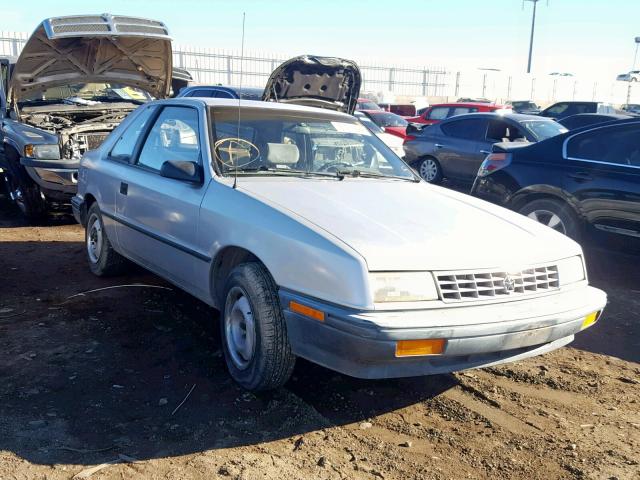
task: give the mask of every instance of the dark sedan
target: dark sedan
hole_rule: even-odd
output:
[[[573,130],[584,127],[608,122],[626,119],[633,118],[631,115],[617,114],[607,114],[586,113],[582,114],[578,114],[569,116],[557,121],[569,130]]]
[[[209,86],[203,85],[196,85],[181,89],[177,97],[196,97],[237,99],[241,98],[244,100],[262,100],[264,90],[263,88],[241,87],[243,88],[218,85]]]
[[[422,127],[411,125],[407,131],[408,136],[404,145],[406,161],[419,172],[423,179],[431,183],[438,183],[444,178],[471,184],[476,176],[478,169],[494,143],[501,142],[527,143],[536,142],[562,133],[567,130],[555,121],[531,115],[486,113],[473,113],[452,117],[438,124]]]
[[[472,194],[519,212],[572,237],[577,240],[588,239],[627,251],[640,252],[640,118],[599,125],[572,131],[529,146],[518,148],[508,144],[497,144],[480,169],[472,190]]]

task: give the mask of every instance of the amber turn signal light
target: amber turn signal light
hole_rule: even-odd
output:
[[[290,301],[289,307],[291,311],[295,312],[308,317],[319,321],[324,322],[325,318],[325,314],[321,311],[294,301]]]
[[[401,340],[396,342],[396,357],[432,355],[438,355],[443,353],[446,345],[446,339],[425,339],[423,340]]]
[[[585,329],[589,327],[594,324],[598,320],[600,313],[599,311],[590,314],[585,317],[583,321],[581,326],[581,330]]]

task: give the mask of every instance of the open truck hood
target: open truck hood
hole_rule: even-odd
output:
[[[360,70],[355,62],[339,58],[304,55],[289,59],[273,71],[267,83],[263,96],[263,100],[297,104],[334,110],[350,114],[354,113],[362,82]]]
[[[51,18],[44,20],[29,38],[15,64],[9,85],[9,100],[17,102],[32,92],[59,85],[66,85],[75,83],[106,82],[120,83],[141,88],[157,98],[163,98],[169,95],[171,85],[172,57],[171,41],[167,28],[162,22],[140,18],[102,14]]]

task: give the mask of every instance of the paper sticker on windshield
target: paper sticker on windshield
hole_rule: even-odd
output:
[[[332,126],[339,132],[344,133],[349,133],[363,135],[372,135],[366,127],[359,123],[343,122],[331,122]]]

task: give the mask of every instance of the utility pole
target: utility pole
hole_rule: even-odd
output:
[[[525,1],[533,3],[533,8],[532,19],[530,39],[529,52],[528,58],[527,73],[530,73],[531,71],[532,56],[533,46],[534,35],[536,15],[537,4],[539,0],[523,0],[523,9]]]

